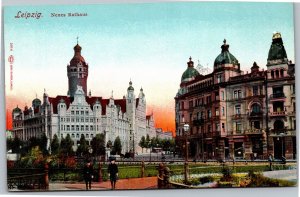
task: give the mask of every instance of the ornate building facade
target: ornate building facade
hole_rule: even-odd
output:
[[[240,68],[240,64],[236,58],[229,52],[229,46],[224,39],[221,52],[215,59],[213,72],[206,75],[201,75],[194,67],[194,63],[190,57],[187,69],[183,74],[181,80],[180,88],[175,98],[176,142],[179,147],[183,147],[185,137],[188,137],[189,145],[190,155],[202,159],[226,159],[230,158],[247,159],[251,159],[255,158],[264,159],[270,154],[279,159],[283,156],[289,159],[296,159],[296,153],[295,80],[294,69],[295,65],[290,61],[288,61],[287,56],[280,33],[274,33],[271,46],[269,52],[266,70],[262,69],[254,62],[250,72],[244,73]],[[189,130],[186,134],[182,126],[187,123],[191,126]]]
[[[142,87],[137,98],[131,81],[130,80],[126,95],[121,99],[114,99],[113,94],[107,99],[96,96],[92,96],[91,91],[87,92],[88,65],[81,55],[81,47],[77,44],[74,48],[74,56],[67,67],[68,85],[68,94],[65,96],[59,95],[55,97],[50,97],[45,91],[43,95],[43,102],[37,98],[32,101],[32,107],[26,107],[23,111],[18,107],[14,108],[12,113],[13,121],[13,131],[14,135],[25,141],[29,140],[32,137],[41,137],[44,133],[48,138],[50,143],[55,133],[59,139],[64,138],[69,134],[74,143],[75,150],[83,133],[89,144],[93,138],[97,134],[101,133],[105,134],[106,142],[110,141],[113,142],[118,135],[121,140],[123,153],[133,151],[137,153],[143,152],[138,144],[142,136],[151,135],[155,132],[153,115],[146,115],[146,99]]]

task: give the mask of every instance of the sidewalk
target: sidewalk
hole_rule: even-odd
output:
[[[297,181],[297,170],[295,169],[291,170],[285,170],[269,171],[263,172],[263,175],[266,177],[277,179],[280,179],[293,181]]]
[[[139,178],[123,179],[117,181],[116,186],[116,190],[131,189],[153,189],[157,188],[157,177],[147,177],[143,178]],[[81,182],[79,183],[50,183],[49,186],[49,191],[66,190],[85,190],[86,188],[85,183]],[[106,181],[100,183],[96,182],[92,182],[92,190],[110,190],[111,186],[110,181]]]

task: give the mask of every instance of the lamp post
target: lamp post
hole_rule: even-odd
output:
[[[184,124],[183,128],[184,126],[185,136],[185,153],[186,151],[185,158],[185,164],[184,166],[185,172],[184,176],[185,180],[186,183],[188,180],[188,141],[187,136],[189,129],[189,124]]]

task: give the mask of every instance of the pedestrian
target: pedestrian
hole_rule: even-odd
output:
[[[273,158],[272,154],[269,154],[268,160],[269,162],[269,170],[272,171],[272,164]]]
[[[110,177],[111,185],[111,189],[114,190],[116,186],[116,184],[118,177],[118,167],[116,163],[115,162],[115,158],[111,158],[110,165],[109,163],[108,170],[108,176]]]
[[[84,167],[83,173],[86,186],[86,190],[91,190],[91,182],[93,178],[93,166],[92,166],[90,161],[88,160],[85,166]]]

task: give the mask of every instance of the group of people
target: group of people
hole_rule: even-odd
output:
[[[115,162],[115,158],[111,158],[108,167],[107,172],[110,179],[111,185],[111,189],[114,190],[116,186],[116,184],[118,177],[118,167],[116,163]],[[91,190],[91,183],[94,177],[94,172],[93,167],[90,160],[89,159],[84,167],[83,171],[83,175],[85,182],[86,186],[86,190]]]

